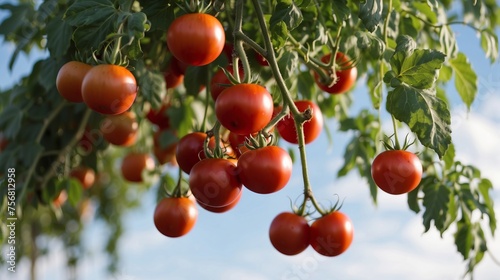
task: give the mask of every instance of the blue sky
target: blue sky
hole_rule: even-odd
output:
[[[263,196],[246,191],[238,205],[232,210],[223,214],[213,214],[200,208],[198,220],[192,231],[185,237],[174,239],[165,237],[158,233],[153,224],[152,218],[155,205],[153,191],[145,196],[141,208],[125,216],[126,230],[119,247],[121,258],[120,272],[112,279],[123,280],[151,279],[188,280],[195,279],[252,280],[291,279],[460,279],[466,267],[453,243],[453,229],[448,230],[443,239],[432,229],[424,235],[420,215],[416,215],[407,208],[405,196],[392,196],[379,192],[379,206],[371,204],[367,184],[354,173],[340,180],[334,176],[342,163],[342,157],[346,141],[350,139],[349,134],[333,133],[334,144],[330,147],[324,134],[307,148],[312,184],[318,198],[325,203],[334,199],[336,194],[345,199],[342,211],[351,217],[355,230],[354,240],[348,251],[335,258],[321,257],[310,248],[301,254],[291,257],[282,255],[273,248],[268,239],[268,228],[271,221],[278,213],[289,210],[289,198],[295,199],[302,189],[300,167],[295,164],[292,178],[287,187],[278,193]],[[449,95],[452,99],[453,134],[458,158],[464,162],[474,164],[482,170],[484,175],[494,182],[495,211],[500,214],[500,174],[497,169],[500,164],[500,109],[500,68],[498,64],[490,65],[478,48],[479,42],[474,33],[458,26],[459,46],[468,56],[478,74],[479,82],[478,96],[469,113],[465,111],[451,86]],[[101,223],[89,220],[84,240],[89,252],[77,270],[81,279],[110,279],[105,270],[107,261],[103,252],[105,229]],[[30,57],[20,56],[12,72],[8,72],[6,59],[12,52],[14,46],[0,42],[0,88],[5,88],[30,71],[32,61],[42,54],[34,52]],[[61,244],[52,239],[50,247],[54,250],[45,258],[40,259],[38,269],[39,279],[66,279],[65,259],[61,252]],[[477,279],[496,279],[500,272],[500,268],[487,255],[478,267],[475,275]],[[28,279],[29,267],[28,262],[19,262],[16,275],[9,274],[4,270],[0,271],[0,279]],[[361,106],[352,109],[357,110],[368,104],[357,100],[368,100],[365,89],[361,80],[354,92],[354,98]],[[493,240],[488,234],[490,251],[500,260],[500,239]],[[336,122],[330,121],[328,125],[332,131],[336,131]]]

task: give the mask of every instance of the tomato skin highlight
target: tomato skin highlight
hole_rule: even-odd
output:
[[[102,64],[93,67],[86,75],[82,83],[82,94],[83,100],[89,108],[99,113],[109,115],[115,115],[120,114],[128,110],[134,102],[137,94],[137,86],[136,79],[130,71],[124,67],[115,65]]]
[[[310,230],[310,244],[317,253],[326,256],[336,256],[341,254],[347,250],[351,244],[353,239],[354,231],[352,223],[348,216],[339,211],[335,211],[319,218],[312,223]]]
[[[269,230],[269,237],[273,247],[281,253],[287,255],[296,255],[304,251],[309,246],[310,232],[310,226],[305,218],[294,213],[288,212],[282,212],[275,217],[271,223]]]
[[[294,102],[300,112],[304,112],[307,108],[311,108],[312,110],[313,117],[308,121],[303,124],[303,129],[304,133],[305,143],[306,144],[313,142],[320,134],[323,128],[323,116],[321,111],[319,107],[314,102],[307,100],[299,100]],[[282,138],[286,141],[293,144],[298,144],[297,132],[295,127],[295,123],[293,118],[290,114],[281,119],[276,126],[279,133]]]
[[[79,166],[77,167],[76,167],[71,170],[69,175],[79,181],[84,189],[89,189],[94,184],[95,180],[95,173],[93,169],[88,167],[83,166]]]
[[[319,88],[328,93],[333,94],[340,94],[346,92],[352,88],[356,81],[357,77],[357,68],[352,65],[348,56],[341,52],[337,52],[336,59],[337,67],[342,67],[343,69],[336,70],[336,75],[338,79],[335,85],[329,86],[321,82],[320,77],[316,72],[314,73],[315,81]],[[322,57],[322,62],[327,63],[330,61],[331,55],[332,54],[328,54]]]
[[[133,145],[136,141],[139,126],[136,117],[135,113],[128,111],[118,115],[108,115],[101,124],[100,130],[105,140],[114,145],[121,146],[129,146]]]
[[[371,171],[372,177],[379,188],[385,192],[390,194],[397,195],[410,192],[418,186],[421,180],[423,170],[422,165],[418,157],[414,153],[403,150],[389,150],[383,152],[376,156],[372,164]]]
[[[277,146],[268,146],[261,148],[247,151],[240,156],[238,160],[237,171],[241,182],[246,188],[256,193],[263,194],[267,194],[277,192],[286,186],[291,176],[293,164],[290,156],[285,150]]]
[[[122,175],[127,181],[132,182],[136,182],[138,183],[143,181],[142,174],[143,170],[150,170],[154,169],[155,165],[153,158],[149,154],[141,153],[131,152],[124,157],[122,161],[121,168]]]
[[[185,235],[192,230],[197,220],[198,215],[198,211],[195,204],[191,199],[184,197],[168,197],[159,201],[155,209],[154,216],[154,222],[155,226],[160,233],[168,237],[180,237]]]
[[[225,33],[222,24],[212,15],[200,13],[193,13],[183,15],[175,19],[168,28],[167,35],[167,43],[170,51],[179,61],[195,66],[201,66],[206,65],[214,61],[221,53],[224,47],[225,41]]]
[[[242,185],[237,176],[236,175],[236,167],[234,163],[227,159],[213,158],[207,158],[195,164],[190,172],[189,181],[190,190],[198,203],[213,207],[225,207],[233,203],[238,199],[242,190]]]
[[[69,61],[61,67],[59,71],[56,78],[56,87],[61,96],[70,102],[79,103],[83,102],[82,91],[82,83],[87,73],[92,69],[91,65],[82,62],[76,61]]]
[[[220,93],[215,103],[215,111],[217,118],[223,126],[232,132],[243,135],[247,135],[255,133],[261,130],[268,124],[272,117],[274,108],[272,96],[264,87],[256,84],[237,84],[226,89]]]

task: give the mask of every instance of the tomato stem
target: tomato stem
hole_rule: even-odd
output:
[[[251,75],[251,68],[243,46],[243,42],[240,37],[235,37],[235,43],[234,47],[239,56],[233,58],[233,72],[237,80],[245,83],[249,83]],[[236,13],[235,18],[234,33],[243,33],[242,29],[243,21],[243,1],[237,1],[235,5],[235,9]],[[242,81],[239,72],[239,68],[238,57],[240,61],[241,60],[244,72],[244,77]]]
[[[397,150],[401,149],[400,143],[398,138],[397,129],[397,121],[393,114],[391,117],[393,125],[394,134],[395,144],[394,148]]]

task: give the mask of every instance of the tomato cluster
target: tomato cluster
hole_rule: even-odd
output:
[[[310,226],[306,218],[295,213],[287,212],[281,213],[274,218],[270,226],[269,233],[270,240],[275,249],[286,255],[295,255],[300,253],[306,249],[309,245],[321,255],[333,257],[341,254],[347,250],[352,242],[354,233],[352,223],[348,216],[339,211],[333,211],[317,218]]]

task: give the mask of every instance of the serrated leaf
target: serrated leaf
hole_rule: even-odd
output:
[[[483,179],[479,182],[478,187],[479,193],[481,194],[483,202],[486,207],[486,214],[488,214],[490,230],[493,237],[496,229],[496,218],[495,214],[494,203],[490,194],[490,193],[493,189],[493,186],[490,180],[486,179]]]
[[[359,17],[368,31],[373,32],[375,31],[378,25],[381,21],[383,8],[383,0],[367,0],[363,3],[362,1],[360,4]]]
[[[413,51],[409,56],[407,52],[401,52],[399,51],[394,54],[390,62],[393,70],[400,81],[419,89],[428,89],[433,87],[438,75],[438,71],[444,62],[445,56],[443,53],[433,50],[424,50],[418,49]]]
[[[127,53],[130,58],[135,59],[142,55],[142,51],[140,41],[144,37],[147,30],[147,19],[146,14],[140,12],[131,14],[127,19],[127,22],[125,32],[127,33],[129,41],[127,44],[129,44],[127,48]]]
[[[52,57],[50,57],[40,61],[40,67],[42,75],[38,75],[38,81],[42,86],[45,90],[47,92],[51,91],[50,90],[55,88],[55,82],[57,78],[57,75],[61,65],[57,63],[56,59]]]
[[[463,53],[459,53],[456,57],[450,60],[450,65],[453,69],[455,76],[455,87],[461,98],[469,111],[477,93],[477,87],[478,81],[477,76],[470,63],[467,57]]]
[[[431,181],[425,183],[427,184],[422,184],[423,188],[422,189],[424,194],[423,203],[425,210],[423,214],[423,222],[425,229],[426,233],[430,228],[431,221],[433,220],[436,228],[441,231],[443,228],[447,213],[448,213],[448,205],[451,191],[447,187],[440,184],[438,180],[433,180]]]
[[[288,35],[287,28],[284,22],[279,22],[273,27],[272,28],[272,32],[273,36],[271,37],[274,48],[279,49],[283,47],[286,42]]]
[[[293,51],[294,52],[288,51],[284,51],[278,58],[278,64],[280,71],[282,75],[285,80],[289,78],[294,76],[295,73],[298,66],[298,56],[297,52]]]
[[[347,5],[347,1],[345,0],[336,0],[334,1],[330,1],[330,2],[332,6],[333,14],[333,18],[335,22],[335,23],[340,24],[348,19],[349,19],[350,15],[351,15],[351,11]]]
[[[491,63],[495,62],[498,58],[499,52],[498,41],[498,37],[496,33],[489,29],[484,29],[480,34],[481,38],[481,46],[485,53],[486,57],[490,59]]]
[[[372,34],[368,32],[358,31],[355,34],[355,35],[357,39],[357,44],[358,48],[364,51],[369,53],[373,58],[378,58],[382,57],[383,53],[385,52],[386,46],[385,44],[379,37]]]
[[[288,30],[292,30],[299,26],[303,19],[301,10],[295,4],[293,0],[279,0],[272,15],[270,19],[270,25],[272,29],[280,22],[284,22]]]
[[[395,51],[397,53],[401,52],[405,54],[405,56],[407,56],[411,55],[416,48],[416,43],[413,38],[407,35],[402,35],[397,38],[396,44],[397,43]],[[397,68],[400,69],[400,68],[401,67]]]
[[[99,45],[106,39],[109,34],[116,33],[119,25],[118,19],[123,18],[123,14],[124,12],[116,10],[112,2],[107,0],[100,1],[94,0],[88,1],[80,1],[76,2],[67,9],[64,19],[71,25],[77,27],[73,34],[73,39],[77,48],[84,51],[93,50],[98,49]]]
[[[47,47],[53,57],[61,57],[65,55],[69,47],[71,42],[72,32],[72,28],[67,22],[62,20],[62,15],[50,21],[48,25],[46,30],[47,34]]]
[[[139,88],[139,93],[144,99],[152,104],[153,108],[157,108],[160,104],[167,92],[166,87],[164,75],[160,72],[147,69],[142,62],[142,60],[138,60],[134,66],[135,70],[133,72],[134,76],[138,77],[137,81]]]
[[[158,30],[162,30],[166,31],[175,17],[174,9],[177,5],[170,3],[161,1],[153,0],[141,0],[141,4],[145,8],[141,11],[147,15],[147,19],[151,22],[151,31]]]
[[[464,219],[462,218],[461,220],[457,222],[457,230],[455,234],[454,233],[455,243],[457,249],[462,255],[464,259],[467,259],[473,243],[473,239],[470,221],[468,219]]]
[[[388,92],[386,107],[387,111],[393,115],[397,119],[407,124],[411,130],[415,133],[422,144],[427,147],[432,149],[437,153],[439,157],[443,157],[451,142],[451,127],[450,129],[451,120],[450,113],[446,103],[435,96],[433,92],[429,90],[423,90],[411,87],[403,84]]]

